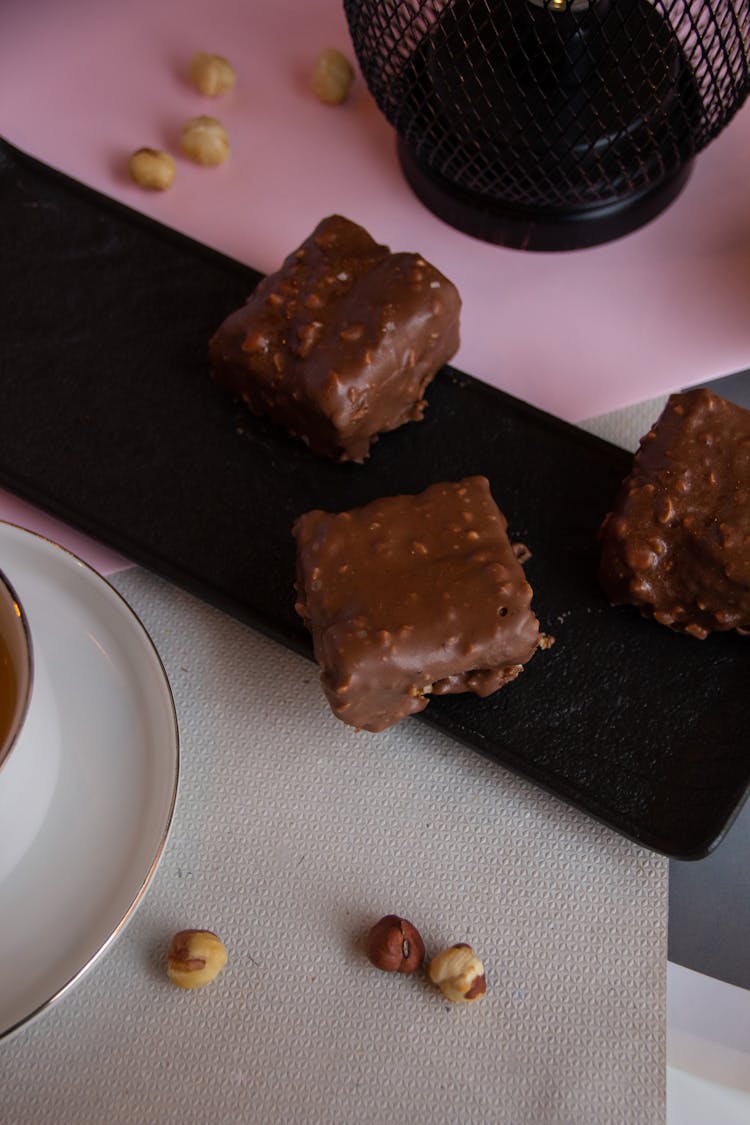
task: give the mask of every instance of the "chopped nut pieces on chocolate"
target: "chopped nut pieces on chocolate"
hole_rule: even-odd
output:
[[[703,640],[712,630],[750,631],[750,412],[704,389],[671,396],[660,418],[642,441],[631,471],[601,529],[602,551],[600,574],[601,584],[611,603],[636,605],[644,616]]]
[[[323,688],[335,715],[350,724],[376,733],[427,707],[429,695],[471,691],[484,697],[517,677],[540,643],[539,625],[531,607],[532,591],[507,539],[505,518],[497,508],[485,477],[471,477],[457,483],[437,483],[419,495],[390,497],[342,514],[312,511],[298,518],[293,530],[297,543],[297,610],[311,630]]]
[[[364,461],[378,434],[422,417],[426,403],[423,397],[427,384],[458,348],[460,300],[455,286],[417,254],[389,252],[388,247],[377,244],[363,228],[345,218],[336,215],[323,220],[309,238],[285,260],[280,270],[262,281],[245,305],[227,318],[209,343],[213,378],[254,413],[266,415],[309,445],[312,452],[339,460]]]

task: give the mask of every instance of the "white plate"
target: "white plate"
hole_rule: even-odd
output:
[[[84,563],[53,543],[14,526],[0,522],[0,565],[15,587],[28,616],[34,644],[45,660],[59,717],[59,751],[58,772],[48,809],[28,849],[0,885],[0,1039],[18,1029],[60,997],[102,953],[132,914],[153,875],[164,846],[176,796],[179,761],[177,721],[171,691],[161,662],[146,631],[118,593]]]

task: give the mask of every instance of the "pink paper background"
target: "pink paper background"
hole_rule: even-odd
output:
[[[358,76],[350,102],[337,108],[320,105],[308,92],[308,75],[318,50],[333,44],[354,58],[340,0],[133,0],[115,5],[94,0],[5,0],[0,26],[0,131],[12,143],[106,193],[261,270],[272,270],[324,215],[338,211],[358,221],[396,249],[417,249],[455,281],[463,296],[462,345],[455,362],[466,371],[569,420],[579,420],[750,365],[750,106],[742,110],[722,136],[700,157],[686,190],[664,215],[640,231],[607,246],[565,254],[530,254],[487,245],[453,230],[426,211],[405,184],[396,159],[393,135]],[[232,159],[219,169],[198,168],[179,156],[177,139],[182,121],[201,112],[219,116],[231,133]],[[236,90],[223,99],[201,98],[184,79],[186,64],[195,50],[215,51],[229,56],[240,76]],[[170,148],[177,160],[176,184],[165,194],[143,192],[126,179],[128,153],[144,145]]]

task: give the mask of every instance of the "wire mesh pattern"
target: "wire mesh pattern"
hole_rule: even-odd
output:
[[[378,105],[418,163],[464,192],[526,208],[591,208],[635,194],[671,176],[721,131],[745,100],[749,88],[750,0],[380,0],[343,0],[361,71]]]

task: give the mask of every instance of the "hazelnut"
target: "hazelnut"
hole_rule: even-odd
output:
[[[387,915],[373,926],[367,937],[367,956],[374,966],[387,972],[410,973],[421,967],[424,960],[425,950],[423,941],[418,931],[410,922],[395,915]]]
[[[173,936],[167,955],[167,972],[172,982],[184,989],[191,989],[203,986],[213,980],[225,966],[227,959],[226,948],[215,933],[205,930],[183,930]]]
[[[228,158],[230,150],[229,139],[226,129],[217,119],[207,116],[198,116],[187,121],[183,126],[181,138],[181,146],[184,153],[194,162],[202,165],[213,166],[220,164]]]
[[[214,97],[222,95],[232,89],[236,82],[236,74],[232,66],[227,59],[219,55],[202,52],[198,52],[192,58],[189,65],[188,74],[191,82],[201,94]]]
[[[311,88],[316,97],[324,103],[333,105],[342,103],[348,96],[354,76],[353,67],[341,52],[334,48],[326,48],[319,55],[314,66],[311,78]]]
[[[464,943],[459,943],[437,954],[431,961],[428,967],[428,975],[431,981],[439,987],[445,997],[452,1002],[463,1002],[477,1000],[486,993],[486,982],[483,965],[469,945]]]
[[[172,157],[167,152],[145,147],[139,149],[132,154],[128,163],[128,169],[131,179],[138,185],[151,190],[167,190],[173,182],[175,175],[175,163]]]

